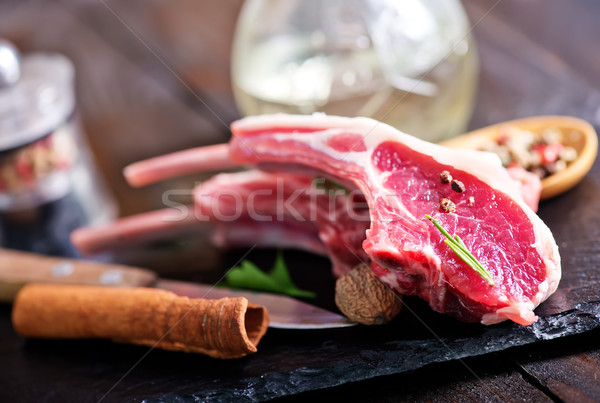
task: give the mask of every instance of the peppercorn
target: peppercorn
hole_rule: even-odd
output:
[[[557,128],[546,129],[537,135],[533,132],[505,125],[501,130],[497,138],[480,147],[481,150],[494,152],[499,156],[504,167],[521,167],[537,175],[542,179],[565,169],[570,162],[574,161],[577,156],[577,151],[573,148],[563,144],[563,133]],[[576,135],[581,133],[574,131]]]
[[[452,177],[449,172],[450,171],[445,170],[440,173],[440,179],[442,184],[447,184],[451,182],[452,181]]]
[[[465,186],[462,182],[455,179],[453,180],[452,181],[451,186],[453,190],[459,193],[461,193],[465,191]]]
[[[451,213],[455,211],[456,209],[456,205],[450,200],[446,198],[443,198],[440,203],[440,207],[442,210],[443,211],[447,213]]]

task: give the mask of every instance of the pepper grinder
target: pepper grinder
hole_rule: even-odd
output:
[[[77,257],[77,253],[69,241],[70,233],[78,227],[97,224],[114,219],[117,214],[117,207],[94,164],[93,157],[82,131],[77,114],[74,86],[74,68],[69,59],[58,53],[33,52],[22,56],[13,44],[0,38],[0,247],[60,256]]]

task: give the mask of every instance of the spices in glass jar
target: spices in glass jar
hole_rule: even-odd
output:
[[[79,227],[108,221],[116,217],[116,205],[105,188],[97,172],[77,118],[73,85],[74,68],[67,58],[58,54],[34,53],[21,58],[14,46],[0,39],[0,76],[8,71],[16,71],[20,74],[0,77],[0,247],[61,256],[75,256],[76,252],[70,242],[70,232]]]

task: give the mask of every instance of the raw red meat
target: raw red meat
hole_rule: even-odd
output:
[[[257,242],[257,232],[241,233],[239,227],[240,223],[250,228],[257,225],[268,226],[272,235],[265,239],[269,230],[262,230],[258,238],[261,245],[281,246],[298,248],[301,240],[301,248],[313,252],[324,252],[331,260],[334,275],[340,276],[368,258],[362,247],[370,221],[369,211],[360,192],[347,193],[340,191],[332,191],[318,187],[325,182],[323,178],[294,173],[270,173],[257,170],[251,170],[245,172],[220,174],[200,185],[195,192],[195,198],[198,216],[207,218],[217,229],[215,233],[215,244],[225,247],[230,246],[232,238],[237,241],[236,245],[251,245]],[[234,218],[230,221],[222,218]],[[286,234],[280,233],[285,228]],[[310,241],[306,239],[310,235]]]
[[[512,179],[495,156],[477,151],[450,149],[419,140],[371,119],[334,117],[318,114],[310,116],[270,115],[243,119],[232,124],[233,137],[229,145],[213,146],[209,156],[203,148],[185,151],[186,165],[182,168],[174,155],[136,163],[125,172],[131,184],[141,185],[170,176],[195,170],[251,164],[263,169],[299,173],[306,176],[321,175],[337,178],[346,186],[359,189],[369,205],[370,225],[361,244],[376,275],[398,293],[418,296],[428,301],[433,309],[468,322],[496,323],[507,319],[525,325],[535,322],[534,308],[556,290],[560,277],[560,259],[557,246],[550,231],[524,201],[519,184]],[[444,242],[444,237],[424,215],[430,214],[453,235],[459,235],[469,249],[493,277],[493,287],[460,259]],[[465,186],[463,192],[454,191],[450,184],[440,181],[441,171],[447,171]],[[446,213],[440,206],[442,198],[452,201],[457,209]],[[336,234],[329,240],[333,245],[345,229],[342,223]],[[332,257],[341,252],[328,249]],[[347,245],[337,241],[338,247]]]
[[[201,184],[195,191],[195,209],[185,206],[126,217],[101,227],[83,228],[74,231],[71,238],[81,253],[90,255],[122,249],[128,249],[170,239],[207,234],[209,225],[213,244],[224,249],[243,246],[280,247],[300,249],[330,257],[335,276],[342,275],[358,264],[368,259],[362,247],[370,221],[369,213],[361,193],[347,195],[343,192],[332,192],[317,187],[325,179],[299,174],[270,173],[257,170],[248,170],[243,172],[219,174]]]
[[[532,310],[556,289],[560,276],[560,259],[557,246],[550,231],[525,203],[518,189],[498,160],[474,151],[447,149],[401,133],[388,126],[363,118],[350,119],[318,115],[314,116],[267,116],[244,119],[232,125],[233,136],[230,146],[230,158],[239,164],[274,162],[305,165],[353,181],[365,196],[370,207],[371,223],[363,248],[371,260],[373,271],[388,285],[402,294],[419,296],[428,301],[433,309],[467,321],[479,321],[488,324],[508,319],[528,325],[537,319]],[[447,246],[441,233],[424,217],[428,213],[453,235],[459,235],[469,249],[492,275],[495,285],[491,287]],[[440,173],[446,170],[465,185],[465,192],[459,193],[440,181]],[[456,212],[446,213],[439,208],[442,198],[450,199],[456,206]]]
[[[196,189],[196,198],[199,203],[195,206],[180,206],[124,217],[105,225],[79,228],[71,233],[71,240],[81,254],[92,255],[149,246],[156,243],[191,237],[204,241],[209,235],[214,245],[223,249],[252,245],[264,247],[287,247],[305,250],[316,254],[327,255],[327,249],[319,238],[318,229],[313,221],[297,221],[286,215],[285,220],[257,220],[260,214],[277,214],[274,203],[267,198],[257,197],[250,203],[247,198],[253,189],[265,190],[276,185],[277,176],[259,171],[249,171],[241,173],[216,175]],[[290,176],[286,182],[286,187],[300,184]],[[230,194],[234,194],[240,200],[231,200]],[[211,204],[219,202],[214,208]]]

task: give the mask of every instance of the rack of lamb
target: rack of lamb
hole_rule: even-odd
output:
[[[164,230],[210,224],[215,228],[214,242],[220,246],[260,245],[298,247],[330,256],[334,276],[340,277],[357,265],[367,263],[378,278],[396,293],[417,296],[428,302],[432,309],[466,322],[497,323],[508,319],[525,326],[537,320],[534,309],[556,290],[561,276],[560,257],[552,233],[536,214],[537,199],[531,188],[513,179],[496,155],[480,151],[452,149],[418,139],[372,119],[342,117],[314,114],[309,116],[277,114],[243,118],[231,124],[232,136],[229,143],[191,149],[138,162],[125,168],[125,176],[132,186],[141,186],[186,173],[245,167],[244,171],[218,174],[195,189],[195,216],[175,223],[162,220],[168,210],[124,218],[104,227],[80,229],[73,233],[73,241],[79,250],[88,254],[126,244],[133,239],[164,235]],[[475,270],[451,244],[455,240],[484,269],[485,276]]]

